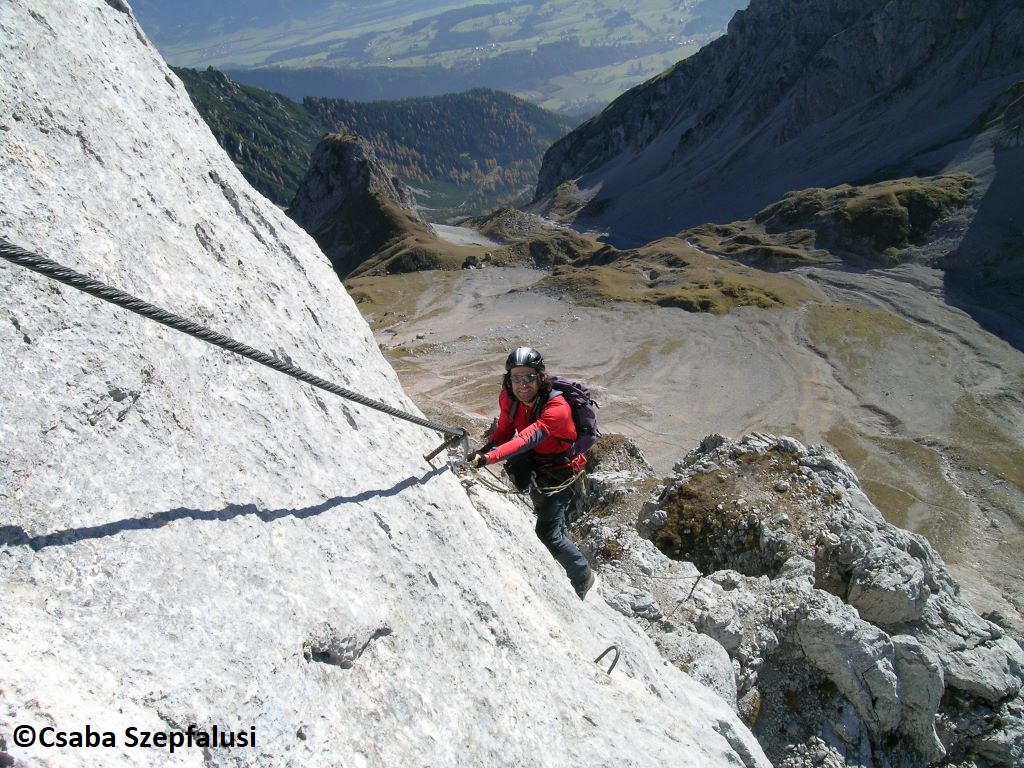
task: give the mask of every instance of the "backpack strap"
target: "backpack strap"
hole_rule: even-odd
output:
[[[550,400],[555,391],[552,388],[543,399],[538,398],[535,402],[531,412],[530,423],[532,423],[539,418],[542,409]],[[510,423],[514,424],[515,417],[518,409],[519,401],[512,395],[509,411],[509,417]]]
[[[564,397],[563,393],[552,388],[542,400],[539,396],[532,409],[530,419],[530,423],[536,422],[539,418],[544,406],[556,396]],[[518,407],[519,401],[513,396],[509,410],[509,419],[513,426]],[[566,454],[575,441],[555,435],[548,435],[552,438],[566,444]]]

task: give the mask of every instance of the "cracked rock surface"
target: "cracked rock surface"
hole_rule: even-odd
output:
[[[819,765],[1010,766],[1024,758],[1024,723],[1020,716],[1024,695],[1024,651],[1019,638],[973,611],[927,540],[889,524],[865,497],[852,470],[831,449],[759,432],[734,440],[715,435],[704,439],[640,505],[602,507],[601,498],[629,498],[615,457],[597,456],[593,479],[594,513],[577,523],[576,532],[602,570],[606,600],[653,636],[668,660],[729,699],[760,740],[773,764],[791,767]],[[635,489],[651,478],[640,471],[629,481]]]

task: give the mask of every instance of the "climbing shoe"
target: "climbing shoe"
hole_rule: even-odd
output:
[[[596,579],[593,569],[589,570],[587,578],[583,584],[574,587],[577,594],[581,600],[584,600],[590,589],[594,586]]]

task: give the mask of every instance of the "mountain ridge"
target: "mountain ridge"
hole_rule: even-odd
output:
[[[237,83],[221,72],[212,68],[202,71],[172,66],[172,71],[182,80],[193,103],[221,145],[253,186],[277,204],[286,205],[294,195],[300,181],[308,169],[313,150],[327,128],[303,106],[277,94]]]
[[[579,217],[580,225],[609,228],[613,235],[633,242],[673,233],[690,225],[746,218],[787,191],[867,180],[885,169],[888,176],[907,175],[908,168],[927,166],[929,172],[968,170],[955,154],[968,128],[1013,82],[1024,77],[1024,57],[1017,33],[1024,23],[1019,5],[1009,0],[995,3],[949,0],[918,7],[909,1],[860,3],[832,0],[823,8],[792,0],[755,0],[732,18],[727,34],[653,80],[634,88],[547,151],[534,197],[540,201],[569,179],[594,196]]]
[[[352,132],[367,140],[379,158],[418,191],[420,205],[439,219],[465,216],[490,208],[526,201],[546,147],[572,127],[568,121],[510,94],[483,87],[442,96],[360,103],[341,99],[307,98],[303,102],[308,110],[336,132]]]

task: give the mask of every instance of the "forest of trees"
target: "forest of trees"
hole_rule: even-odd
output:
[[[307,98],[304,103],[311,113],[335,132],[356,134],[368,141],[377,156],[401,178],[413,187],[463,186],[492,197],[501,205],[534,185],[544,151],[572,127],[566,120],[511,95],[488,89],[476,89],[459,94],[365,103],[337,99]]]
[[[573,126],[569,121],[507,93],[488,89],[477,89],[458,94],[365,103],[344,100],[309,97],[300,105],[278,94],[239,84],[215,69],[202,70],[174,69],[184,82],[192,100],[218,140],[253,185],[277,204],[287,207],[297,189],[317,142],[328,132],[357,134],[369,143],[380,160],[418,193],[429,217],[439,221],[461,215],[471,215],[530,197],[544,151]]]

